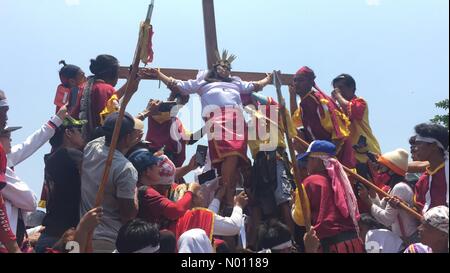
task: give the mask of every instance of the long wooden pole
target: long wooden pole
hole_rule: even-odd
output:
[[[130,83],[136,81],[138,74],[142,47],[141,34],[139,36],[130,73],[126,85],[125,92],[121,106],[119,111],[119,115],[116,121],[111,141],[109,148],[109,151],[104,170],[102,180],[97,193],[94,207],[99,207],[103,203],[104,195],[110,172],[114,155],[116,149],[122,123],[125,114],[125,110],[135,91],[130,90]],[[153,4],[153,0],[149,6],[146,19],[144,24],[150,24],[151,16],[152,16]],[[92,252],[92,239],[93,233],[91,232],[88,237],[87,242],[87,248],[86,252]]]
[[[203,8],[204,24],[205,40],[205,44],[207,56],[207,63],[208,69],[211,69],[217,60],[216,56],[216,52],[218,52],[218,48],[216,28],[215,19],[214,0],[203,0]]]
[[[299,199],[302,207],[302,211],[305,227],[307,232],[309,232],[311,228],[311,224],[310,213],[307,209],[304,191],[303,187],[301,183],[301,178],[300,171],[297,164],[296,165],[296,160],[295,153],[292,141],[292,136],[290,136],[288,119],[286,113],[286,103],[282,95],[281,90],[281,84],[280,75],[278,71],[274,71],[273,76],[274,84],[276,87],[278,99],[280,105],[280,109],[283,125],[286,137],[286,140],[289,152],[292,162],[294,173],[294,177],[296,181],[297,187],[299,194]]]
[[[343,165],[344,170],[348,175],[353,177],[357,180],[362,183],[369,188],[373,190],[382,197],[391,198],[392,196],[385,192],[370,181],[359,175],[353,171],[349,168]],[[409,205],[402,200],[400,204],[399,203],[400,208],[404,210],[411,215],[417,219],[421,220],[423,216],[413,209],[409,207]],[[308,148],[310,144],[301,138],[297,136],[292,138],[304,147]],[[276,126],[279,126],[278,123],[263,115],[258,116],[262,118],[268,122]],[[255,115],[255,111],[247,107],[244,109],[251,114]]]

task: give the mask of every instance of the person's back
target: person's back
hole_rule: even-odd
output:
[[[161,113],[160,115],[154,116],[150,116],[148,119],[148,129],[146,137],[146,141],[150,141],[149,147],[155,149],[159,149],[164,148],[166,155],[170,154],[173,156],[170,157],[176,167],[182,167],[186,157],[186,141],[182,139],[176,140],[170,136],[175,132],[181,136],[185,134],[185,130],[181,121],[176,117],[170,117],[170,113]],[[175,125],[176,131],[173,128]]]
[[[334,201],[335,199],[331,181],[329,177],[322,175],[312,175],[303,180],[307,195],[310,201],[311,215],[311,222],[315,229],[320,240],[325,239],[346,231],[357,232],[351,217],[344,218],[340,212]]]
[[[46,208],[46,215],[42,224],[46,227],[44,233],[54,237],[60,237],[68,229],[77,226],[80,218],[79,210],[80,202],[80,192],[81,182],[79,166],[81,165],[83,154],[81,151],[70,148],[61,148],[46,157],[45,172],[45,177],[49,192],[49,196]]]
[[[94,124],[94,128],[100,126],[101,126],[100,114],[105,107],[107,102],[116,91],[113,86],[101,80],[96,80],[93,84],[91,91],[91,109],[92,117]]]
[[[115,151],[108,181],[106,186],[103,204],[102,203],[104,215],[101,222],[94,232],[94,239],[110,241],[114,244],[118,231],[122,225],[121,220],[119,206],[117,198],[130,199],[134,199],[135,195],[137,178],[137,172],[131,163],[125,157],[121,152]],[[82,167],[81,188],[81,216],[94,207],[96,195],[103,177],[103,173],[110,148],[105,145],[105,138],[99,138],[88,143],[84,151],[84,155]]]

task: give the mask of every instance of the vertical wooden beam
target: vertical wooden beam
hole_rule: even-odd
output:
[[[204,19],[205,41],[207,57],[207,65],[210,70],[216,61],[216,54],[215,54],[218,50],[217,36],[216,29],[215,19],[214,4],[214,0],[203,0],[203,13]]]

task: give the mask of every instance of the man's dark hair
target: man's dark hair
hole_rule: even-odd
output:
[[[415,128],[415,132],[419,135],[425,137],[433,138],[437,140],[443,145],[446,150],[448,150],[449,140],[449,133],[448,129],[443,126],[437,124],[433,124],[424,123],[417,125]]]
[[[332,83],[332,84],[334,88],[336,84],[341,81],[349,88],[354,89],[352,90],[356,91],[356,82],[352,76],[348,74],[341,74],[334,79]]]
[[[63,60],[62,60],[58,63],[64,66],[59,70],[59,75],[63,83],[63,84],[67,86],[65,81],[66,81],[69,79],[76,79],[77,75],[81,72],[81,68],[75,65],[69,64],[65,64],[67,63]]]
[[[63,142],[64,142],[64,138],[66,130],[72,130],[77,129],[81,130],[81,126],[77,127],[78,126],[60,126],[55,130],[55,134],[53,136],[49,141],[50,145],[51,145],[53,150],[55,150],[62,146]]]
[[[266,249],[270,249],[278,245],[282,244],[291,240],[292,236],[288,227],[279,221],[275,220],[271,220],[263,224],[259,227],[258,234],[258,250]]]
[[[105,143],[109,146],[112,140],[113,132],[115,127],[115,123],[117,119],[119,116],[119,112],[114,112],[106,118],[105,122],[101,129],[103,133],[101,134],[105,136]],[[134,131],[135,122],[133,117],[129,113],[125,113],[122,122],[119,133],[118,143],[119,142],[127,135]]]
[[[416,136],[412,136],[411,138],[410,136],[409,143],[409,144],[413,146],[414,145],[415,145],[416,140]]]
[[[108,55],[99,55],[95,60],[91,58],[90,70],[94,75],[96,79],[108,80],[115,79],[118,77],[118,72],[119,64],[118,60],[114,56]]]
[[[164,230],[160,231],[160,253],[176,253],[176,249],[177,243],[175,235],[174,236],[173,232],[167,230]]]
[[[135,219],[130,221],[122,227],[119,231],[118,236],[116,242],[116,247],[119,253],[132,253],[139,250],[143,249],[149,246],[155,247],[160,244],[160,236],[159,229],[158,225],[149,223],[143,220],[139,219]]]

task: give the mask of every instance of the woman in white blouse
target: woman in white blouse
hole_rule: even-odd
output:
[[[389,194],[395,198],[390,199],[384,198],[380,200],[377,194],[373,193],[369,196],[367,189],[360,189],[359,194],[362,200],[370,207],[372,216],[380,223],[389,228],[405,242],[406,246],[418,241],[417,230],[419,223],[414,217],[395,205],[395,199],[401,199],[412,207],[413,203],[414,193],[412,188],[409,184],[405,182],[405,177],[408,167],[408,152],[401,148],[378,157],[378,174],[381,176],[390,176],[387,184],[390,188]]]

